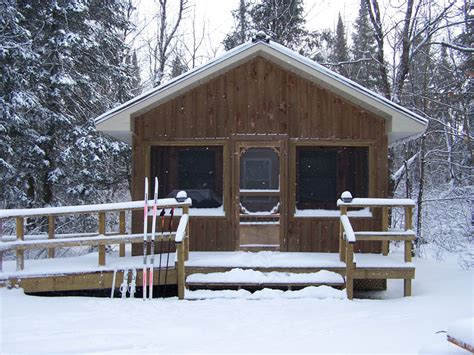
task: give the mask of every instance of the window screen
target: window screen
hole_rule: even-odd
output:
[[[159,194],[160,198],[169,197],[174,197],[179,190],[185,190],[190,198],[193,200],[193,207],[200,208],[207,208],[218,207],[222,205],[223,176],[223,164],[222,147],[216,146],[183,147],[173,146],[157,146],[151,148],[151,176],[158,176],[159,182]]]
[[[361,197],[367,197],[368,191],[368,147],[298,147],[297,154],[296,205],[298,209],[336,209],[336,202],[342,192],[348,189],[354,196]]]

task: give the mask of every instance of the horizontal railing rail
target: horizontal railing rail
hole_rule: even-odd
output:
[[[120,244],[119,257],[125,256],[125,243],[133,243],[143,241],[143,234],[126,234],[126,212],[131,212],[137,210],[143,210],[144,201],[132,201],[128,202],[88,205],[27,209],[0,210],[0,219],[14,218],[16,222],[16,236],[1,237],[0,248],[0,273],[3,269],[3,256],[4,252],[12,250],[16,251],[16,268],[18,272],[24,270],[24,251],[35,249],[48,249],[48,258],[55,258],[55,248],[63,247],[94,246],[98,247],[99,266],[105,265],[106,245]],[[60,235],[55,234],[56,217],[73,214],[97,214],[98,220],[98,233],[71,233]],[[45,216],[48,220],[48,234],[42,234],[40,239],[36,233],[30,237],[25,234],[25,220],[29,218],[36,218]],[[187,224],[189,219],[188,215],[191,202],[189,198],[183,202],[179,202],[172,198],[157,200],[157,209],[180,208]],[[119,231],[106,233],[106,213],[115,213],[119,213]],[[157,233],[157,239],[173,239],[177,236],[175,232]],[[150,210],[154,203],[150,199],[147,203]],[[182,235],[180,239],[187,240]],[[188,241],[185,245],[188,249]]]

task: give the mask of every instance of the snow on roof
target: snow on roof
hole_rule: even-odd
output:
[[[322,86],[334,92],[348,100],[386,119],[387,134],[390,142],[423,132],[427,123],[425,118],[397,104],[351,80],[332,71],[312,60],[284,46],[274,42],[256,41],[258,42],[248,42],[238,46],[218,57],[136,97],[101,115],[95,119],[97,128],[119,139],[130,142],[131,138],[131,119],[190,89],[202,84],[250,59],[261,56]]]

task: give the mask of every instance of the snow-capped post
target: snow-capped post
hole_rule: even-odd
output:
[[[175,198],[177,202],[184,202],[187,198],[188,197],[186,191],[182,190],[177,193]]]
[[[351,203],[353,198],[351,193],[349,191],[345,191],[341,194],[341,198],[343,202],[347,203]]]

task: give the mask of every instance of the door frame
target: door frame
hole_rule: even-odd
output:
[[[279,151],[280,174],[280,204],[279,249],[281,251],[286,250],[288,218],[288,148],[289,139],[287,134],[257,135],[253,134],[249,135],[236,134],[231,136],[232,166],[233,173],[230,185],[231,195],[233,199],[232,207],[230,211],[232,229],[234,234],[234,240],[235,250],[238,250],[240,246],[240,210],[239,206],[240,200],[240,159],[241,155],[245,149],[254,148],[271,148]]]

